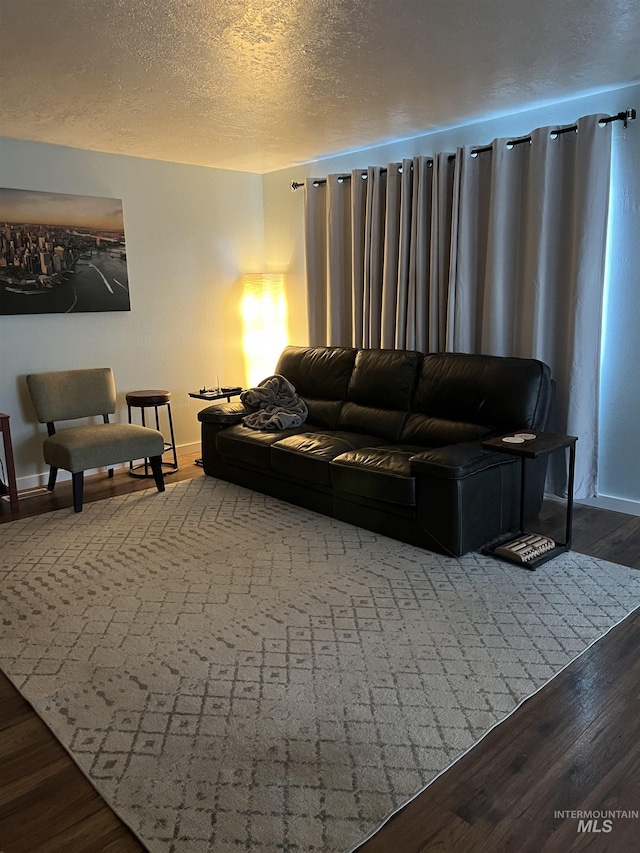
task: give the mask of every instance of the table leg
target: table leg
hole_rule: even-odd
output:
[[[15,468],[12,445],[8,418],[3,419],[2,428],[4,452],[7,469],[7,476],[11,509],[16,512],[19,507]]]
[[[519,529],[519,533],[524,533],[525,509],[525,481],[526,459],[521,457],[520,493],[520,510]]]
[[[566,523],[565,546],[570,549],[572,538],[573,500],[575,469],[575,460],[576,448],[574,443],[569,448],[570,452],[569,465],[568,485],[567,506]]]

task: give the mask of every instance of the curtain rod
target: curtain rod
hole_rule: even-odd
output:
[[[613,116],[606,117],[599,120],[599,124],[603,125],[617,121],[623,121],[623,128],[627,128],[628,122],[636,119],[636,108],[630,108]],[[550,137],[555,138],[563,133],[577,132],[577,125],[559,128],[550,132]],[[505,145],[509,148],[521,144],[530,143],[532,137],[529,135],[524,137],[509,140]],[[492,144],[472,149],[470,153],[472,157],[492,150]],[[293,191],[305,186],[305,182],[292,181],[290,185]],[[351,174],[338,175],[337,181],[341,183],[352,178]],[[326,184],[326,179],[314,179],[311,185],[315,187]],[[362,179],[367,179],[367,171],[363,170],[361,174]],[[427,167],[432,167],[433,161],[430,157],[427,161]],[[451,163],[457,155],[449,155],[448,159]],[[387,173],[387,168],[380,168],[380,174]],[[399,172],[402,172],[402,167],[399,167]]]
[[[338,175],[337,180],[340,183],[352,179],[352,173]],[[290,185],[292,190],[295,190],[304,186],[306,182],[299,182],[293,181]],[[315,179],[311,182],[314,187],[325,184],[327,179],[320,178],[322,179]],[[367,179],[367,170],[361,170],[360,175],[363,180]],[[433,158],[428,158],[426,162],[427,167],[431,168],[433,164]],[[380,168],[380,174],[385,174],[389,170],[385,167]],[[455,159],[455,155],[449,155],[448,159],[451,163]],[[398,172],[402,173],[404,167],[400,166],[398,168]],[[413,163],[409,166],[413,171]]]
[[[623,121],[623,127],[627,129],[628,121],[636,120],[636,111],[633,107],[615,115],[603,118],[599,120],[599,124],[603,125],[617,121]],[[573,125],[559,128],[550,132],[549,136],[553,139],[564,133],[577,132],[577,125]],[[506,148],[511,148],[517,145],[531,142],[531,135],[510,140],[506,144]],[[492,145],[488,145],[472,149],[470,153],[474,157],[481,153],[487,152],[492,150]]]

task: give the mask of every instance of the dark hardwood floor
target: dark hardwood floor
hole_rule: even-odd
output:
[[[368,842],[358,848],[358,853],[445,851],[453,853],[489,853],[517,851],[524,853],[567,853],[573,851],[624,853],[640,849],[640,818],[613,819],[609,833],[603,819],[581,826],[579,817],[558,817],[557,812],[620,811],[631,812],[640,810],[640,716],[638,712],[638,685],[640,677],[640,613],[636,611],[518,709],[396,816]]]
[[[628,853],[639,848],[640,818],[615,818],[610,827],[601,820],[580,826],[578,817],[555,817],[556,811],[640,811],[640,611],[616,627],[494,730],[358,849],[359,853],[528,853],[582,851],[589,853]],[[110,810],[39,718],[6,678],[0,674],[0,853],[131,853],[145,849],[125,825]],[[640,518],[579,505],[575,506],[573,550],[640,569]],[[61,482],[53,495],[47,493],[21,500],[18,513],[12,513],[5,501],[0,502],[0,523],[73,505],[70,482]],[[154,486],[152,481],[131,478],[121,470],[110,480],[102,475],[87,478],[84,495],[87,502]],[[562,539],[564,507],[560,501],[546,500],[540,518],[529,528]],[[195,454],[181,454],[179,471],[168,476],[168,483],[204,475],[194,463]]]

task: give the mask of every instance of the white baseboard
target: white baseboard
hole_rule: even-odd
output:
[[[17,487],[19,492],[42,488],[47,486],[49,473],[48,475],[48,469],[42,472],[17,478]],[[200,453],[200,442],[193,442],[186,444],[177,446],[177,453]],[[71,479],[71,474],[61,469],[58,473],[57,481],[62,482]],[[87,475],[103,472],[106,473],[106,468],[102,469],[93,469],[86,472]],[[128,467],[128,463],[121,463],[113,466],[116,470]]]
[[[634,516],[640,517],[640,502],[600,495],[594,498],[577,500],[576,503],[594,507],[623,513]]]

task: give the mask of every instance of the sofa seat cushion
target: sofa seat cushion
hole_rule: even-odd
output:
[[[239,463],[264,469],[271,470],[271,449],[272,445],[288,436],[292,436],[304,430],[308,432],[314,429],[307,424],[285,430],[266,431],[249,428],[242,423],[222,430],[216,436],[216,447],[221,457],[233,459]]]
[[[373,436],[343,431],[315,432],[302,433],[281,439],[271,447],[271,463],[273,468],[280,473],[316,484],[331,486],[330,464],[336,457],[362,447],[381,444],[383,440]]]
[[[406,506],[415,506],[416,502],[415,478],[410,471],[410,459],[417,453],[424,452],[424,446],[401,445],[384,445],[376,447],[367,447],[347,452],[336,457],[331,464],[331,481],[336,490],[358,496]]]

